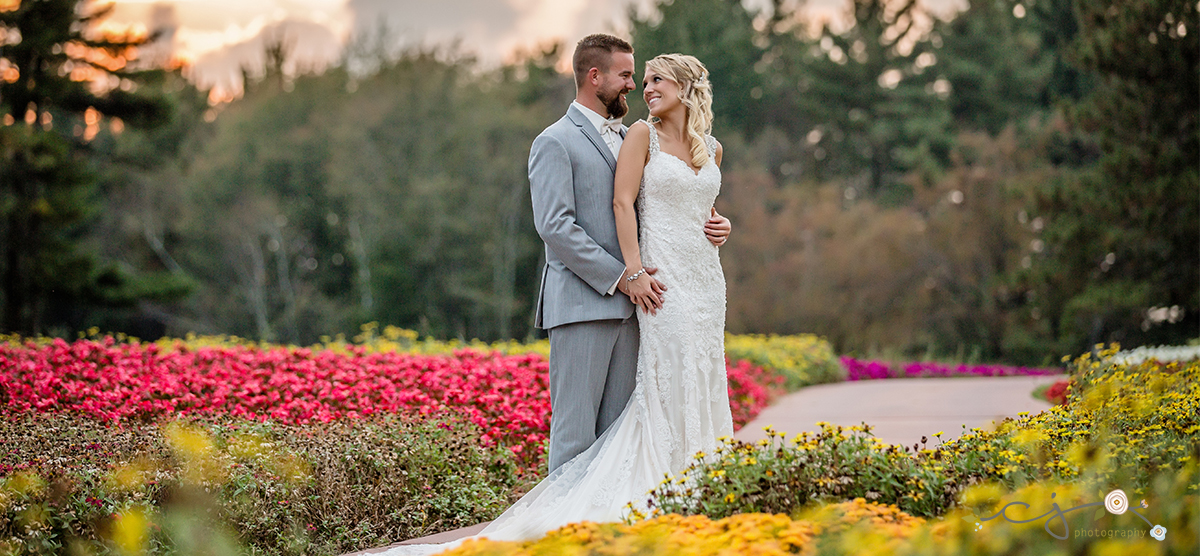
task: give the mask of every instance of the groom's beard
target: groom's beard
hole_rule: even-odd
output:
[[[596,95],[604,104],[609,113],[609,118],[620,118],[628,113],[628,106],[624,94],[626,91],[618,89],[611,98],[606,98],[601,92]]]

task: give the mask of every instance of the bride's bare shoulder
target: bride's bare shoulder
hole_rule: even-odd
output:
[[[638,120],[629,127],[627,131],[625,140],[629,140],[631,136],[635,136],[648,139],[650,131],[649,130],[649,124],[643,120]]]
[[[650,154],[649,150],[650,144],[650,132],[647,123],[640,120],[630,126],[627,131],[619,152],[618,159],[618,166],[621,166],[621,159],[632,157],[630,163],[636,160],[640,160],[642,165],[648,162]]]

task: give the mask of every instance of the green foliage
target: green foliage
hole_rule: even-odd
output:
[[[189,303],[194,313],[209,314],[215,329],[270,340],[297,342],[353,323],[362,313],[356,313],[352,287],[355,279],[346,196],[330,186],[330,174],[335,155],[330,127],[336,122],[335,102],[345,95],[346,75],[335,71],[326,76],[299,76],[288,81],[277,67],[258,83],[250,82],[244,99],[224,110],[214,125],[213,136],[183,179],[184,212],[178,227],[182,236],[179,266],[196,275],[204,286]],[[213,226],[211,214],[227,215]]]
[[[85,168],[75,163],[70,143],[61,136],[13,126],[0,127],[0,184],[4,192],[2,233],[4,238],[3,281],[4,320],[0,326],[7,330],[30,331],[41,324],[45,305],[52,290],[77,295],[93,283],[90,279],[95,266],[95,260],[77,248],[78,225],[89,213],[91,197],[91,177]]]
[[[907,29],[906,3],[885,10],[868,2],[856,2],[852,29],[808,38],[813,22],[802,10],[779,6],[756,26],[771,45],[758,64],[772,79],[759,110],[791,106],[770,119],[776,128],[744,142],[725,140],[731,163],[719,208],[738,225],[726,254],[732,282],[730,325],[735,332],[817,333],[829,338],[839,350],[869,352],[884,346],[907,353],[969,351],[985,358],[1040,365],[1048,354],[1078,351],[1095,342],[1178,343],[1195,329],[1200,307],[1196,297],[1197,206],[1195,89],[1195,6],[1148,4],[1137,10],[1111,9],[1106,3],[1050,1],[1033,3],[979,2],[947,23],[934,20],[928,34],[909,28],[912,51],[902,56],[898,47],[876,52]],[[953,114],[958,133],[946,137],[940,114]],[[889,136],[905,148],[880,150],[878,141]],[[885,72],[900,79],[893,90],[881,86]],[[892,181],[885,191],[869,194],[881,176]],[[892,109],[915,99],[933,103]],[[927,86],[946,99],[928,96]]]
[[[1042,312],[1056,319],[1050,335],[1063,350],[1076,350],[1097,342],[1118,341],[1131,345],[1181,343],[1193,336],[1200,321],[1200,270],[1194,262],[1200,246],[1200,170],[1194,162],[1200,158],[1200,38],[1191,30],[1200,26],[1196,4],[1180,1],[1148,0],[1116,10],[1103,3],[1078,2],[1080,31],[1071,49],[1081,65],[1099,76],[1094,92],[1068,111],[1070,124],[1094,137],[1101,154],[1098,163],[1044,184],[1036,197],[1037,210],[1046,220],[1047,256],[1021,279],[1036,295]],[[1150,308],[1176,308],[1167,321],[1152,315]]]
[[[944,46],[938,52],[944,61],[937,69],[951,84],[949,99],[951,112],[959,124],[967,128],[982,129],[995,134],[1014,121],[1027,118],[1041,108],[1041,94],[1051,73],[1053,60],[1025,19],[1013,15],[1013,4],[1006,2],[972,2],[966,12],[946,24],[942,38]],[[1020,13],[1024,16],[1026,8],[1022,5]]]
[[[800,88],[794,106],[814,124],[813,131],[803,130],[812,149],[821,149],[814,168],[820,178],[852,177],[859,192],[893,202],[907,198],[903,173],[924,163],[945,161],[950,147],[949,112],[935,72],[927,69],[936,59],[930,35],[918,26],[918,19],[931,17],[914,1],[891,4],[878,0],[855,0],[844,15],[851,24],[846,30],[836,30],[827,23],[821,25],[820,35],[814,42],[804,36],[808,19],[793,12],[776,13],[777,20],[795,23],[796,27],[775,40],[780,64],[800,65],[804,68],[797,81],[787,85]]]
[[[152,338],[162,336],[186,299],[202,286],[196,275],[185,271],[178,259],[184,259],[182,227],[185,199],[180,181],[191,165],[190,155],[210,133],[212,127],[202,119],[208,109],[207,94],[193,87],[178,71],[144,73],[136,91],[162,99],[170,108],[170,118],[160,125],[147,129],[126,126],[119,134],[104,124],[87,146],[96,178],[95,190],[100,203],[87,226],[88,233],[81,238],[85,247],[107,261],[104,271],[111,277],[120,277],[115,293],[97,301],[56,298],[51,305],[51,331],[57,334],[94,327],[106,330],[120,330],[139,337]]]
[[[747,512],[790,513],[814,501],[862,498],[882,504],[892,504],[913,515],[941,515],[951,506],[960,490],[983,473],[984,463],[976,461],[964,462],[969,474],[950,473],[932,457],[915,456],[899,446],[884,446],[872,435],[868,425],[846,428],[820,423],[821,431],[816,433],[802,433],[790,440],[768,428],[769,438],[754,445],[730,439],[713,454],[697,455],[698,461],[677,477],[666,481],[651,493],[653,510],[660,513],[701,514],[716,518]]]
[[[207,532],[231,554],[239,543],[257,554],[340,554],[472,524],[497,514],[507,506],[516,481],[512,462],[497,452],[482,449],[467,424],[455,423],[381,421],[333,423],[318,429],[231,420],[112,428],[68,416],[27,416],[2,422],[5,451],[0,463],[0,553],[56,554],[73,545],[86,546],[89,552],[120,554],[123,533],[144,537],[145,548],[152,554],[187,553],[208,543],[197,540]],[[122,533],[131,518],[145,520],[143,530]]]
[[[550,105],[542,98],[527,106],[520,100],[532,100],[514,83],[493,84],[469,74],[466,66],[441,62],[430,54],[414,53],[359,84],[355,99],[355,110],[365,109],[379,118],[364,124],[368,131],[365,144],[358,139],[344,146],[343,156],[370,175],[382,177],[386,196],[373,198],[374,206],[362,205],[363,217],[372,227],[364,230],[374,262],[372,286],[379,304],[373,312],[380,320],[444,337],[495,339],[526,336],[536,291],[540,242],[533,230],[525,163],[529,145],[542,128],[561,116],[562,105]],[[361,181],[361,174],[343,176],[350,183]]]
[[[755,445],[729,440],[713,454],[698,455],[696,462],[676,478],[668,478],[651,495],[651,510],[660,513],[702,514],[717,518],[745,512],[792,513],[813,501],[863,499],[896,506],[909,514],[926,516],[943,515],[955,504],[966,487],[981,483],[997,483],[1013,490],[1036,482],[1074,482],[1086,490],[1122,488],[1139,498],[1157,488],[1154,483],[1165,474],[1187,485],[1181,492],[1194,497],[1197,493],[1197,448],[1193,437],[1200,428],[1200,362],[1123,365],[1085,355],[1076,361],[1069,401],[1034,416],[1001,422],[995,431],[970,430],[958,438],[929,448],[922,444],[911,447],[887,446],[871,435],[869,426],[845,428],[822,423],[818,433],[802,433],[789,440],[767,428],[769,438]]]
[[[939,62],[934,70],[951,85],[949,96],[950,109],[959,127],[969,130],[985,130],[993,135],[999,133],[1008,125],[1024,126],[1030,118],[1045,117],[1059,102],[1079,100],[1090,85],[1088,76],[1068,62],[1071,41],[1076,37],[1078,27],[1072,0],[1043,0],[1036,2],[996,1],[970,3],[968,9],[943,25],[938,39],[943,45],[936,51]]]
[[[721,199],[718,209],[738,225],[722,254],[731,284],[728,321],[731,332],[790,333],[811,332],[826,338],[839,353],[871,353],[887,348],[908,356],[937,357],[975,352],[983,360],[1003,359],[1010,363],[1043,364],[1051,352],[1036,340],[1046,317],[1017,311],[1024,294],[1009,274],[1022,268],[1022,258],[1033,255],[1038,237],[1032,217],[1022,211],[1030,188],[1056,172],[1037,157],[1047,135],[1047,131],[1023,141],[1013,131],[994,138],[982,133],[964,133],[957,136],[949,168],[911,182],[911,199],[905,207],[886,207],[873,200],[856,198],[837,185],[783,185],[758,167],[724,173],[725,187],[737,193]],[[1013,339],[1023,333],[1035,334],[1030,346]]]
[[[869,425],[847,429],[822,423],[819,433],[802,433],[790,441],[769,430],[770,439],[756,445],[730,439],[713,454],[697,455],[698,462],[676,478],[667,480],[651,493],[654,510],[661,513],[703,514],[715,519],[748,512],[790,513],[816,500],[847,500],[862,498],[884,504],[896,504],[901,510],[914,515],[939,515],[952,505],[959,489],[958,478],[915,458],[897,446],[884,447],[871,435]]]

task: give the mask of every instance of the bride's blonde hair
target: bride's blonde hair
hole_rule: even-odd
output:
[[[674,54],[662,54],[646,62],[646,69],[674,82],[680,87],[680,99],[686,110],[686,129],[691,142],[692,165],[697,168],[704,166],[709,158],[705,136],[711,133],[713,120],[712,103],[712,90],[708,71],[698,59],[690,55]]]

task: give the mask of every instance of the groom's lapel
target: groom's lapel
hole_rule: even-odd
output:
[[[567,112],[568,117],[592,143],[600,153],[613,171],[615,172],[616,166],[616,160],[607,144],[584,114],[572,105]]]

